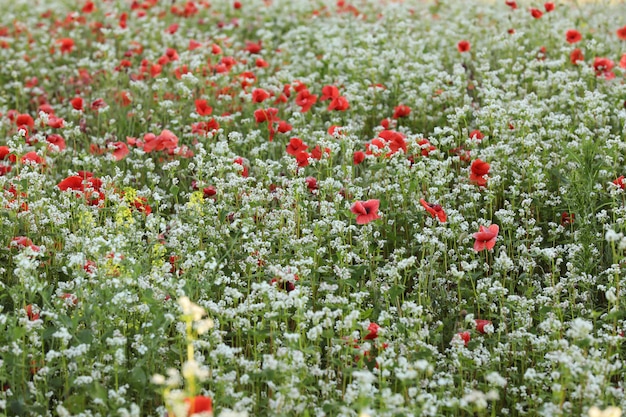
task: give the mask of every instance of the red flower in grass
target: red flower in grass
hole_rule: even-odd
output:
[[[574,29],[571,29],[566,32],[566,41],[571,44],[578,43],[581,39],[582,41],[582,36],[579,31],[578,31]]]
[[[331,136],[342,136],[343,134],[342,129],[344,128],[343,127],[335,125],[332,125],[328,128],[327,133]]]
[[[563,212],[561,215],[561,224],[562,226],[566,226],[571,224],[573,223],[575,218],[575,214],[573,213]]]
[[[313,105],[317,102],[317,96],[310,93],[308,89],[305,88],[298,92],[295,101],[297,105],[301,107],[301,112],[303,113],[308,112]]]
[[[518,8],[516,1],[512,0],[505,0],[505,4],[511,8],[513,10]]]
[[[32,321],[38,320],[40,317],[39,311],[31,304],[29,304],[24,307],[24,309],[29,320]]]
[[[148,153],[153,151],[170,150],[174,150],[178,145],[178,139],[176,135],[168,129],[164,129],[158,136],[150,133],[144,135],[144,142],[143,148],[144,152]]]
[[[324,155],[330,155],[331,151],[330,148],[327,147],[322,150],[320,146],[321,145],[316,145],[311,151],[311,155],[314,159],[321,160]]]
[[[584,61],[584,56],[581,50],[577,48],[570,53],[570,62],[574,65],[578,65],[579,60],[580,61]]]
[[[368,327],[368,333],[364,338],[364,340],[373,340],[377,338],[378,336],[378,331],[380,330],[380,326],[377,324],[373,322],[371,322]]]
[[[458,51],[461,53],[469,52],[471,48],[471,45],[469,41],[465,40],[462,40],[458,42],[457,47]]]
[[[34,121],[32,117],[28,114],[20,114],[16,116],[15,122],[18,127],[23,127],[23,126],[31,128],[35,127],[34,126]]]
[[[360,151],[356,151],[353,156],[353,161],[354,165],[358,165],[364,161],[366,156],[364,152]]]
[[[290,155],[295,156],[300,152],[306,151],[308,149],[308,145],[307,145],[300,139],[296,137],[292,138],[291,138],[289,143],[286,148],[286,152]]]
[[[62,54],[71,53],[74,48],[75,44],[72,38],[61,38],[56,41],[57,44],[60,45],[60,50]]]
[[[87,191],[91,193],[85,197],[90,205],[98,205],[105,197],[101,189],[102,185],[102,180],[93,176],[93,174],[86,172],[79,172],[78,175],[70,176],[61,181],[57,186],[62,192],[71,191],[75,191],[83,193]]]
[[[596,72],[596,76],[603,76],[607,79],[611,79],[615,77],[615,74],[611,71],[614,66],[614,62],[608,58],[600,57],[596,57],[593,64],[593,67]]]
[[[278,109],[276,108],[268,108],[266,109],[259,109],[255,110],[254,114],[255,120],[258,123],[267,122],[271,125],[277,119]]]
[[[80,97],[74,97],[70,102],[71,106],[76,110],[81,111],[83,110],[84,102],[82,98]]]
[[[404,118],[409,116],[411,112],[411,108],[408,106],[401,104],[394,108],[394,112],[392,116],[393,119]]]
[[[332,100],[327,109],[329,111],[344,111],[348,110],[350,106],[348,100],[343,96],[339,96],[339,97],[332,99]]]
[[[128,146],[123,142],[121,142],[117,141],[119,142],[114,142],[110,144],[110,147],[114,149],[113,150],[112,157],[117,161],[119,161],[125,158],[130,152]]]
[[[48,119],[47,125],[50,127],[55,128],[62,128],[64,125],[64,119],[62,118],[57,117],[53,115],[50,115]]]
[[[48,149],[50,151],[62,151],[66,149],[66,143],[64,139],[64,138],[57,134],[51,134],[47,136],[46,140],[49,144]]]
[[[538,19],[542,17],[543,13],[541,10],[535,8],[531,8],[530,11],[533,18]]]
[[[427,211],[433,218],[437,218],[441,223],[445,223],[447,219],[447,215],[443,209],[439,204],[434,204],[426,202],[424,199],[420,199],[420,203]]]
[[[9,247],[16,247],[20,249],[25,249],[23,248],[29,247],[32,251],[36,252],[40,252],[40,248],[32,243],[32,241],[27,237],[23,236],[19,236],[12,239]]]
[[[366,224],[372,221],[380,218],[378,211],[380,202],[376,199],[372,199],[367,201],[358,201],[353,204],[350,209],[352,213],[357,215],[356,222],[360,225]]]
[[[552,2],[546,2],[544,5],[546,12],[552,12],[555,8],[555,4]]]
[[[252,93],[252,101],[256,103],[261,103],[270,97],[269,93],[263,89],[254,89]]]
[[[484,134],[479,130],[472,130],[474,131],[470,132],[469,137],[471,139],[480,141],[481,140],[484,138]]]
[[[471,339],[471,335],[469,331],[465,331],[463,332],[458,332],[456,336],[464,342],[464,346],[467,347]]]
[[[296,159],[298,166],[302,168],[308,166],[309,164],[309,159],[311,156],[308,152],[304,151],[299,151],[294,155]]]
[[[312,177],[307,177],[305,180],[307,187],[311,192],[318,189],[318,186],[316,178]]]
[[[620,28],[616,31],[616,33],[619,39],[624,40],[626,40],[626,24],[624,27]]]
[[[42,157],[32,150],[31,152],[26,153],[21,159],[21,163],[24,164],[28,163],[33,164],[45,164],[45,163]]]
[[[487,182],[486,176],[488,175],[490,168],[490,164],[479,159],[476,160],[471,163],[470,181],[474,183],[479,186],[486,186]]]
[[[625,177],[623,176],[621,176],[612,181],[613,184],[622,189],[625,189],[626,187]]]
[[[490,325],[492,325],[492,322],[489,320],[479,319],[475,319],[476,326],[476,330],[480,333],[482,334],[486,334],[485,327],[485,326]]]
[[[333,85],[327,85],[322,88],[322,95],[319,100],[321,101],[332,100],[336,98],[340,97],[340,93],[337,87]]]
[[[494,248],[497,238],[499,231],[499,225],[493,224],[487,228],[481,225],[479,228],[479,232],[473,234],[474,239],[475,237],[474,249],[477,253],[485,249],[490,250]]]
[[[243,167],[243,168],[241,171],[241,175],[242,177],[246,178],[249,176],[249,172],[248,168],[245,164],[245,162],[243,158],[242,157],[238,157],[233,161],[235,165],[239,165]]]
[[[212,414],[212,400],[210,397],[202,396],[194,396],[196,397],[186,398],[185,403],[189,405],[188,413],[188,417],[190,417],[195,414],[204,413]]]
[[[280,133],[286,133],[290,132],[293,128],[294,127],[290,124],[282,120],[280,122],[279,120],[276,130]]]
[[[212,114],[212,107],[208,105],[206,100],[202,100],[198,99],[199,100],[195,100],[195,103],[196,113],[201,116],[208,116]]]
[[[626,53],[624,53],[621,58],[619,64],[620,67],[626,69]]]

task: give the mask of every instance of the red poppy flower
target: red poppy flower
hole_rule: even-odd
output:
[[[198,99],[199,100],[195,100],[195,103],[196,113],[201,116],[207,116],[212,114],[212,107],[208,105],[206,100],[202,100]]]
[[[34,321],[39,319],[40,317],[40,313],[39,315],[38,309],[35,309],[32,304],[29,304],[24,307],[26,313],[29,320]]]
[[[32,117],[28,114],[20,114],[16,116],[15,122],[18,127],[25,126],[31,128],[35,127],[34,126],[34,121]]]
[[[65,54],[67,53],[71,53],[74,48],[75,44],[72,38],[61,38],[56,41],[57,44],[60,45],[60,49],[61,53]]]
[[[411,108],[405,105],[400,104],[394,108],[394,112],[392,116],[393,119],[403,118],[409,116],[411,112]]]
[[[469,137],[471,139],[477,140],[481,140],[484,138],[484,134],[479,130],[472,130],[474,131],[470,132]]]
[[[420,199],[420,203],[427,211],[433,218],[437,218],[441,223],[445,223],[447,219],[447,215],[443,209],[439,204],[434,204],[426,202],[424,199]]]
[[[206,198],[212,197],[216,195],[217,193],[217,191],[215,187],[213,186],[210,186],[203,188],[203,197]]]
[[[490,164],[479,159],[476,159],[471,165],[470,180],[477,185],[482,186],[486,186],[487,182],[487,178],[484,177],[488,175],[490,168]]]
[[[241,172],[241,176],[245,178],[247,178],[249,175],[249,171],[247,166],[245,165],[244,160],[242,157],[238,157],[234,159],[234,164],[239,165],[243,167],[243,169]]]
[[[626,53],[624,53],[621,58],[619,64],[620,67],[626,69]]]
[[[546,2],[544,5],[546,12],[552,12],[555,8],[555,4],[552,2]]]
[[[96,9],[95,4],[91,1],[87,1],[81,10],[83,12],[81,13],[88,14],[92,13],[97,10]]]
[[[429,153],[437,149],[436,148],[436,147],[431,144],[427,139],[421,138],[423,139],[418,140],[418,144],[421,148],[421,155],[425,157],[429,156]]]
[[[537,19],[541,18],[543,14],[540,10],[535,8],[531,8],[530,11],[533,18]]]
[[[493,323],[489,320],[479,319],[475,319],[476,327],[476,329],[479,333],[484,334],[486,333],[485,328],[485,326],[490,325]]]
[[[10,148],[7,146],[0,146],[0,160],[4,160],[8,157],[11,162],[16,162],[16,157],[15,155],[10,153]]]
[[[312,177],[307,177],[305,180],[307,187],[311,192],[318,189],[318,186],[316,178]]]
[[[581,39],[582,41],[582,36],[579,31],[578,31],[574,29],[571,29],[566,32],[566,41],[571,44],[578,43]]]
[[[27,153],[21,158],[21,162],[22,164],[29,163],[36,164],[40,164],[44,163],[44,161],[40,155],[33,151]]]
[[[371,322],[368,327],[368,334],[363,338],[366,340],[373,340],[377,338],[380,327],[379,325],[373,322]]]
[[[356,151],[353,156],[353,161],[354,165],[357,165],[363,162],[364,161],[366,156],[364,152],[360,151]]]
[[[296,137],[292,138],[291,138],[289,143],[286,148],[286,152],[290,155],[295,156],[300,152],[306,151],[308,149],[308,145],[307,145],[300,139]]]
[[[66,149],[66,143],[64,139],[64,138],[57,134],[51,134],[47,136],[46,140],[49,144],[48,149],[51,151],[55,150],[58,151],[62,151]]]
[[[331,136],[338,136],[343,134],[342,131],[342,127],[336,125],[332,125],[328,128],[327,133]]]
[[[626,40],[626,24],[624,27],[620,28],[616,31],[616,33],[619,39],[624,40]]]
[[[252,101],[256,103],[261,103],[271,96],[270,95],[269,93],[263,89],[254,89],[252,93]]]
[[[323,154],[330,155],[331,149],[326,147],[322,152],[320,145],[316,145],[315,148],[312,149],[311,153],[311,157],[315,158],[313,159],[321,160]]]
[[[101,98],[98,98],[91,103],[91,108],[93,111],[97,111],[98,109],[103,108],[107,106],[106,102]]]
[[[563,212],[561,215],[561,224],[562,226],[566,226],[571,224],[574,222],[575,214],[573,213]]]
[[[9,247],[16,247],[20,249],[24,249],[24,248],[28,247],[35,252],[39,252],[40,248],[32,243],[32,242],[28,237],[22,236],[17,236],[19,237],[14,237],[11,242]]]
[[[245,50],[251,54],[259,54],[262,48],[261,41],[257,43],[247,41],[246,44]]]
[[[61,181],[57,186],[60,190],[64,192],[69,190],[76,191],[83,193],[90,190],[90,194],[85,196],[87,199],[89,204],[93,206],[99,204],[105,197],[101,189],[103,184],[101,179],[94,177],[90,172],[79,171],[78,175],[70,176]]]
[[[396,153],[401,149],[406,153],[407,151],[407,146],[406,142],[402,133],[391,130],[383,130],[378,134],[378,138],[373,139],[370,143],[366,144],[366,153],[369,155],[375,153],[379,150],[385,147],[386,143],[389,145],[390,151],[386,156],[390,156]]]
[[[304,151],[298,151],[295,156],[298,166],[299,167],[305,167],[309,165],[309,157],[311,156],[308,152]]]
[[[457,47],[458,51],[462,53],[467,52],[469,52],[471,48],[471,45],[469,41],[465,40],[462,40],[458,42]]]
[[[615,77],[615,74],[611,71],[614,66],[614,62],[608,58],[600,57],[596,57],[593,64],[594,69],[596,72],[596,76],[603,76],[607,79],[611,79]]]
[[[353,204],[350,209],[352,213],[357,215],[356,221],[358,225],[366,224],[381,217],[378,214],[379,204],[380,204],[379,200],[372,199],[367,201],[358,201]]]
[[[469,331],[464,331],[466,332],[461,332],[457,333],[457,336],[464,342],[464,346],[467,347],[471,339],[471,335]]]
[[[518,8],[516,1],[512,0],[505,0],[505,4],[511,8],[513,10]]]
[[[332,100],[327,109],[329,111],[346,111],[350,106],[348,100],[343,96],[339,96],[339,97],[332,99]]]
[[[584,61],[584,56],[581,50],[577,48],[571,52],[570,57],[570,62],[574,65],[578,65],[579,60],[580,61]]]
[[[624,176],[621,176],[612,181],[613,185],[614,184],[618,187],[622,189],[625,189],[626,185],[625,178]]]
[[[119,161],[125,158],[130,152],[128,146],[123,142],[118,142],[120,141],[116,142],[113,142],[110,146],[114,149],[113,154],[112,153],[113,157],[116,161]]]
[[[272,123],[273,123],[278,113],[278,109],[276,108],[269,108],[267,109],[259,109],[255,110],[254,115],[255,119],[257,123],[267,122],[271,124]]]
[[[281,133],[287,133],[293,129],[292,125],[286,122],[281,120],[278,124],[276,130]]]
[[[296,97],[296,104],[301,107],[301,112],[304,113],[310,110],[311,107],[315,104],[317,100],[317,96],[310,93],[308,89],[304,89],[299,91]]]
[[[497,238],[499,231],[499,227],[497,224],[493,224],[487,228],[481,225],[479,228],[479,232],[473,234],[474,239],[475,237],[474,250],[477,252],[481,251],[485,249],[490,250],[494,248]]]
[[[263,59],[259,57],[260,58],[257,58],[255,62],[255,66],[258,68],[264,68],[269,67],[269,63]]]
[[[239,1],[235,1],[233,4],[233,8],[236,9],[241,9],[242,5],[243,4]]]
[[[321,101],[332,100],[339,97],[340,93],[337,87],[333,85],[327,85],[322,88],[322,95],[319,100]]]
[[[78,97],[74,97],[70,102],[71,105],[75,110],[82,111],[84,103],[82,98]]]

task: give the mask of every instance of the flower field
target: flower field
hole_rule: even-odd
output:
[[[626,82],[626,4],[584,2],[364,0],[89,0],[19,1],[5,7],[0,18],[0,219],[0,416],[306,416],[619,416],[626,405]]]

